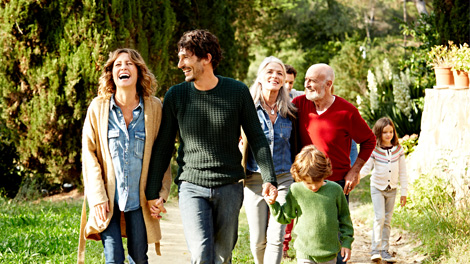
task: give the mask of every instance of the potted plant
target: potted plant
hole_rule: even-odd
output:
[[[436,76],[436,86],[433,88],[440,89],[447,88],[454,84],[453,75],[451,69],[452,68],[451,51],[447,46],[439,45],[435,45],[437,46],[432,47],[430,51],[428,52],[428,56],[434,68]]]
[[[467,43],[465,43],[458,48],[455,44],[453,48],[455,53],[452,59],[453,59],[453,64],[452,68],[455,86],[454,84],[455,89],[469,89],[469,82],[468,73],[470,70],[470,49]]]

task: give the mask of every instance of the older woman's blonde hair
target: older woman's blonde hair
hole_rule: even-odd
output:
[[[293,177],[296,182],[300,182],[305,181],[309,178],[314,182],[318,182],[332,175],[332,167],[330,159],[313,145],[308,145],[303,148],[300,153],[296,155],[295,160],[291,168],[291,173]]]
[[[276,101],[276,104],[280,113],[284,117],[290,116],[295,118],[295,114],[296,110],[295,106],[291,102],[288,92],[284,85],[286,78],[286,69],[284,63],[279,59],[273,56],[268,56],[270,57],[265,58],[260,65],[257,73],[257,77],[254,83],[250,88],[251,94],[255,103],[264,102],[264,99],[262,95],[262,87],[261,82],[262,78],[266,72],[266,68],[268,64],[272,63],[276,63],[281,65],[283,73],[281,90],[280,88]]]
[[[113,69],[114,63],[118,56],[122,53],[127,53],[131,61],[136,65],[138,74],[138,80],[136,86],[137,93],[139,96],[146,97],[154,95],[157,87],[157,82],[155,76],[151,73],[141,55],[135,50],[127,48],[122,48],[111,52],[107,61],[104,66],[104,70],[99,79],[98,96],[108,98],[116,92],[116,86],[113,79]]]

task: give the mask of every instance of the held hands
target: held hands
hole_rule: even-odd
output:
[[[341,249],[341,255],[343,258],[343,262],[348,262],[346,261],[350,260],[351,256],[351,249],[343,247]]]
[[[262,194],[267,204],[274,204],[278,195],[278,193],[277,188],[270,183],[267,183],[263,184],[263,190]]]
[[[160,198],[152,200],[148,200],[147,202],[151,213],[151,216],[156,219],[159,219],[163,217],[159,214],[162,213],[167,213],[166,209],[164,207],[164,201],[162,197],[160,197]]]
[[[105,203],[98,204],[94,206],[95,214],[98,218],[99,219],[103,222],[105,221],[107,216],[107,212],[109,212],[109,203],[107,202],[103,202]]]
[[[400,201],[401,207],[404,207],[407,201],[407,196],[401,196]]]

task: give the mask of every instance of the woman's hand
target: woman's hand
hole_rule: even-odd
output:
[[[164,207],[164,200],[161,196],[160,198],[152,200],[148,200],[147,202],[151,213],[151,216],[156,219],[159,219],[163,217],[159,214],[162,213],[167,213],[166,209]]]
[[[98,218],[99,219],[104,222],[105,221],[107,216],[107,212],[109,212],[109,206],[108,202],[103,202],[105,203],[98,204],[94,206],[95,214]]]

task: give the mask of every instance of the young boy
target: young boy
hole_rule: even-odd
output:
[[[283,224],[289,223],[291,219],[298,218],[293,231],[297,236],[294,246],[296,252],[298,263],[336,263],[336,256],[340,250],[344,263],[351,258],[351,245],[353,241],[353,227],[347,202],[342,189],[338,184],[325,179],[333,173],[330,160],[312,144],[303,148],[301,152],[297,155],[291,169],[291,173],[296,182],[292,184],[286,198],[286,203],[282,205],[275,201],[277,192],[269,192],[272,194],[265,196],[265,200],[269,205],[272,216],[279,222]],[[340,235],[340,241],[338,237],[338,231]]]

